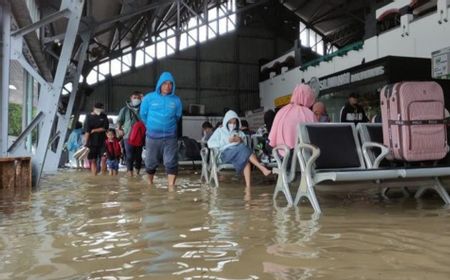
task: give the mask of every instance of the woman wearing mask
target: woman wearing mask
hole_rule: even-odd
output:
[[[142,164],[142,152],[143,146],[137,146],[131,145],[128,141],[130,135],[131,129],[136,122],[140,120],[140,113],[139,113],[141,102],[142,96],[141,92],[136,91],[131,94],[129,102],[126,102],[126,105],[120,110],[117,121],[118,127],[118,136],[123,138],[121,144],[124,149],[123,153],[126,161],[127,169],[127,176],[134,176],[134,168],[136,168],[136,174],[139,175]]]
[[[109,122],[107,117],[104,111],[104,105],[101,103],[96,103],[91,114],[87,115],[84,125],[85,137],[85,146],[89,148],[89,153],[87,157],[90,162],[91,171],[93,175],[97,175],[99,167],[103,173],[106,173],[106,161],[102,161],[102,157],[105,152],[104,144],[106,137],[105,131],[109,128]]]
[[[220,153],[220,157],[223,163],[228,163],[233,165],[237,173],[239,174],[243,173],[245,182],[247,188],[251,187],[251,163],[255,165],[265,176],[271,175],[271,170],[268,169],[260,163],[255,155],[243,142],[246,136],[244,134],[240,129],[240,119],[234,111],[230,110],[225,114],[223,121],[223,126],[216,129],[208,141],[208,148],[218,148]]]

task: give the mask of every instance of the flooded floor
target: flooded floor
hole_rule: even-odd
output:
[[[235,280],[268,279],[450,279],[450,210],[443,208],[440,198],[430,196],[421,200],[397,198],[385,202],[369,192],[358,192],[338,194],[319,193],[319,199],[324,213],[320,217],[313,215],[309,204],[304,203],[302,209],[273,207],[272,196],[274,183],[257,181],[250,193],[244,193],[243,183],[232,179],[217,189],[200,185],[199,175],[187,174],[181,175],[175,192],[167,192],[164,176],[157,179],[156,186],[148,188],[142,178],[108,177],[91,177],[84,171],[61,171],[58,175],[46,178],[38,191],[11,201],[3,196],[0,201],[0,279],[231,279]]]

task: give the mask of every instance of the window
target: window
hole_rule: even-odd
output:
[[[111,60],[111,75],[113,76],[117,76],[115,75],[121,74],[121,64],[120,58],[116,59]]]
[[[187,40],[187,34],[188,33],[185,32],[181,33],[180,38],[179,49],[182,50],[187,48],[188,47]]]
[[[86,78],[86,82],[90,85],[97,83],[98,79],[97,81],[97,72],[98,66],[94,66],[92,70],[89,73]]]
[[[213,20],[217,19],[217,8],[215,7],[213,8],[211,8],[208,12],[208,21],[215,21]]]
[[[169,27],[158,34],[147,38],[145,41],[141,41],[135,51],[135,57],[134,66],[139,67],[152,62],[157,58],[162,58],[175,53],[178,45],[179,50],[183,50],[187,48],[206,41],[215,38],[219,35],[225,34],[236,29],[236,0],[228,0],[217,6],[213,7],[207,11],[208,19],[207,23],[198,18],[193,16],[183,23],[181,29],[182,31],[179,37],[175,36],[176,30],[174,26]],[[103,62],[92,69],[86,77],[86,82],[90,85],[103,81],[107,75],[115,76],[130,70],[133,64],[132,48],[129,47],[122,51],[123,56]],[[148,41],[152,42],[152,45],[145,46]],[[200,18],[204,18],[206,14],[200,14]],[[305,33],[307,39],[309,40],[309,33]]]
[[[219,34],[222,35],[226,33],[227,33],[227,20],[226,18],[223,18],[219,19]]]
[[[200,26],[198,30],[199,34],[199,42],[203,42],[207,40],[207,29],[206,25],[201,25],[203,26]]]
[[[105,62],[100,64],[98,70],[99,68],[99,74],[100,72],[103,76],[106,75],[110,74],[110,62],[108,61]]]
[[[145,54],[143,50],[142,49],[138,49],[137,51],[136,49],[135,60],[135,67],[139,67],[145,64],[144,58]]]
[[[166,43],[165,41],[161,41],[156,44],[156,58],[162,58],[166,56],[167,55],[166,51]]]

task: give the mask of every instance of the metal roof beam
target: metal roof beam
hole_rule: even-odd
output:
[[[53,75],[50,67],[47,63],[47,60],[41,46],[41,44],[37,36],[36,32],[30,32],[30,28],[32,27],[36,30],[36,24],[33,24],[31,19],[27,5],[25,0],[15,0],[11,2],[11,10],[14,17],[19,27],[22,28],[20,33],[16,34],[16,37],[23,33],[24,34],[24,38],[33,58],[34,61],[45,80],[51,82],[53,79]]]

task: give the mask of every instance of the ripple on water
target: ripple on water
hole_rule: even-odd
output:
[[[240,181],[228,180],[216,189],[201,184],[197,175],[181,174],[177,188],[172,191],[167,188],[165,175],[157,175],[154,187],[148,187],[143,177],[130,178],[102,176],[92,177],[86,172],[65,171],[44,179],[40,189],[32,194],[7,200],[0,198],[0,279],[257,279],[448,279],[450,272],[448,257],[450,253],[450,213],[441,207],[441,202],[433,197],[417,201],[413,199],[393,199],[389,202],[381,201],[371,193],[360,192],[330,195],[321,193],[319,197],[324,213],[320,216],[312,214],[309,206],[298,208],[275,207],[272,202],[273,184],[255,180],[255,186],[249,191],[245,191]]]

